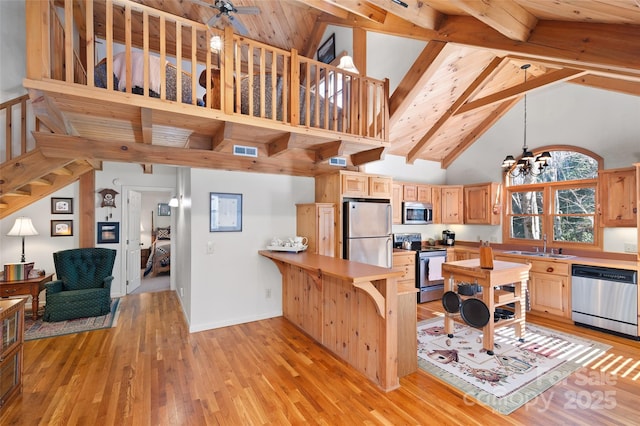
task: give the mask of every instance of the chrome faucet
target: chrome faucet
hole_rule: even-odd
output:
[[[545,234],[543,234],[543,253],[546,253],[547,247],[547,235]]]

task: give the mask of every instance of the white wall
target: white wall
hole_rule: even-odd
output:
[[[282,315],[281,275],[273,262],[259,255],[258,250],[264,249],[273,237],[294,236],[296,231],[296,203],[314,202],[314,179],[281,175],[191,169],[191,211],[191,250],[190,331],[196,331],[252,321]],[[243,195],[242,232],[209,232],[209,192],[238,193]],[[207,255],[207,246],[209,242],[213,244],[214,252]],[[266,289],[271,289],[271,298],[266,297]]]
[[[78,247],[78,228],[79,221],[78,206],[79,184],[74,183],[22,209],[18,212],[0,220],[0,267],[7,263],[20,262],[21,252],[21,237],[13,237],[7,236],[17,217],[25,216],[30,218],[39,235],[35,236],[25,237],[25,253],[27,262],[33,261],[35,269],[43,269],[48,273],[55,272],[52,254],[58,251]],[[51,197],[73,198],[73,214],[51,214]],[[51,237],[51,220],[73,220],[73,236],[65,236]]]
[[[25,19],[25,0],[5,0],[0,2],[0,41],[0,58],[2,58],[2,64],[0,67],[0,103],[26,93],[26,91],[22,86],[22,80],[26,74],[26,54],[25,50],[26,42]]]
[[[114,280],[112,284],[112,296],[116,297],[126,295],[125,266],[125,242],[123,237],[126,236],[126,217],[122,214],[127,211],[123,207],[126,202],[125,193],[129,188],[141,191],[158,191],[158,188],[165,190],[170,187],[171,192],[175,192],[176,178],[176,169],[173,167],[157,165],[153,165],[153,174],[144,174],[141,166],[137,164],[108,162],[104,162],[102,170],[96,172],[95,222],[120,222],[120,244],[98,244],[96,239],[96,246],[119,250],[114,267]],[[119,193],[116,197],[116,208],[100,207],[101,201],[98,191],[106,188],[113,189]],[[173,274],[171,278],[173,284],[174,279]]]

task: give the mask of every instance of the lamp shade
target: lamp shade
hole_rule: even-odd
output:
[[[339,65],[336,67],[352,73],[359,73],[358,69],[356,68],[352,58],[351,56],[345,55],[340,58],[340,60]]]
[[[168,205],[171,207],[177,207],[179,206],[179,202],[177,198],[178,197],[172,197],[169,202]]]
[[[15,222],[13,226],[7,235],[10,236],[29,236],[38,235],[37,231],[33,225],[31,219],[27,217],[18,217]]]

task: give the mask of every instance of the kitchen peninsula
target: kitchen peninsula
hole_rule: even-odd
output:
[[[303,330],[319,343],[362,373],[385,391],[389,391],[399,387],[398,370],[398,352],[402,350],[398,342],[398,326],[402,319],[398,317],[398,294],[397,277],[401,276],[402,272],[356,262],[306,252],[294,253],[260,250],[259,254],[271,259],[282,273],[283,313],[284,317]]]

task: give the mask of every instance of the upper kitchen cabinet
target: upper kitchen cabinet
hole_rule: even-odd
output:
[[[494,207],[498,208],[501,204],[500,199],[500,183],[482,183],[484,184],[468,185],[464,185],[464,224],[471,224],[499,225],[501,216],[499,210],[494,213]]]
[[[626,168],[606,170],[599,171],[599,211],[601,215],[601,225],[605,227],[637,227],[637,221],[636,174],[635,168]]]
[[[452,185],[448,185],[441,187],[441,197],[440,201],[441,209],[441,223],[446,224],[463,224],[463,186]]]
[[[316,179],[316,201],[327,199],[335,200],[338,197],[344,197],[388,199],[390,200],[392,195],[392,178],[388,176],[372,175],[357,172],[339,171],[341,172],[317,176]]]
[[[432,191],[434,187],[431,185],[408,183],[402,184],[403,190],[403,201],[411,201],[425,203],[432,203]]]

